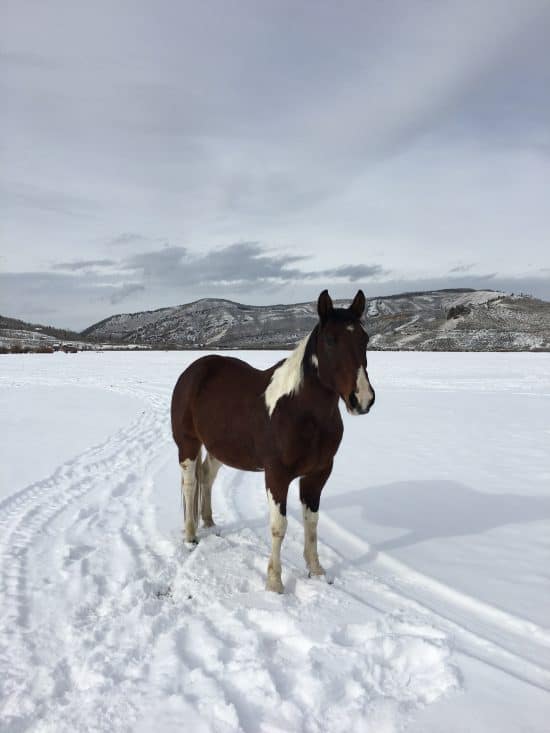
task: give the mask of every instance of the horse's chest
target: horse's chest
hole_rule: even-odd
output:
[[[319,470],[319,468],[327,465],[333,458],[341,441],[342,433],[342,425],[337,423],[325,427],[313,418],[305,418],[296,424],[288,427],[281,440],[282,458],[286,465],[293,468],[296,475],[301,475]]]

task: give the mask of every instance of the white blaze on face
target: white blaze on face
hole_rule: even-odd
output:
[[[360,366],[358,372],[355,393],[360,406],[364,410],[372,401],[374,395],[365,370],[363,366]]]

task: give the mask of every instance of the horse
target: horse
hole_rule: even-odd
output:
[[[178,449],[186,542],[196,544],[199,509],[205,527],[213,527],[211,489],[221,464],[247,471],[264,471],[272,544],[267,571],[266,590],[283,593],[280,553],[287,526],[286,507],[289,484],[298,477],[304,529],[304,557],[310,576],[325,575],[317,551],[317,527],[321,492],[331,473],[334,459],[343,435],[343,424],[339,409],[339,398],[343,399],[348,412],[357,415],[368,413],[375,400],[375,393],[368,378],[366,350],[369,337],[361,322],[366,303],[364,293],[359,290],[349,308],[336,308],[326,289],[318,297],[317,308],[319,319],[309,336],[302,340],[289,356],[266,370],[260,370],[237,358],[219,355],[207,355],[196,360],[180,375],[173,392],[171,404],[172,434]],[[202,459],[202,446],[207,451]]]

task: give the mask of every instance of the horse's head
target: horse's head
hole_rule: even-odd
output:
[[[361,323],[366,303],[364,294],[360,289],[349,308],[335,308],[327,290],[319,295],[318,304],[319,321],[316,354],[316,364],[321,382],[338,393],[345,403],[349,413],[356,415],[367,413],[375,401],[375,394],[368,377],[366,351],[369,338]]]

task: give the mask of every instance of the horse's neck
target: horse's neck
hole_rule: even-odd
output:
[[[297,400],[302,401],[305,408],[309,411],[313,410],[320,418],[329,417],[338,409],[339,394],[323,384],[320,379],[316,367],[312,365],[304,370],[303,385],[301,390],[296,395]]]

